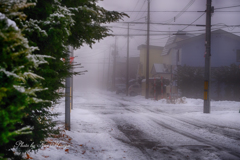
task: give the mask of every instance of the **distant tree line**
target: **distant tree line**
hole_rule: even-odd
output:
[[[228,100],[239,101],[240,99],[240,68],[236,64],[232,64],[229,66],[225,66],[214,68],[211,69],[211,88],[215,94],[211,96],[212,99],[217,100]],[[202,67],[192,67],[184,65],[185,66],[178,66],[178,67],[174,74],[174,78],[177,82],[178,89],[180,89],[181,93],[181,95],[186,97],[193,98],[198,98],[203,99],[204,72],[204,68]]]

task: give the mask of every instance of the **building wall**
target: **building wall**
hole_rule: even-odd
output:
[[[202,38],[195,41],[191,41],[188,43],[182,46],[181,60],[179,65],[185,65],[197,67],[201,67],[204,66],[205,62],[205,60],[204,56],[205,52],[204,37],[202,37]]]
[[[152,77],[151,70],[154,63],[163,63],[164,60],[161,55],[162,50],[158,49],[151,49],[150,47],[149,52],[149,77]],[[140,51],[140,64],[142,64],[142,66],[139,71],[139,76],[143,76],[146,77],[146,55],[147,51],[146,48],[142,48]]]
[[[230,37],[223,34],[219,34],[221,35],[213,35],[212,38],[212,51],[211,49],[212,55],[212,59],[211,57],[212,65],[213,67],[226,66],[228,66],[233,63],[240,65],[240,62],[237,62],[236,60],[236,56],[237,50],[240,50],[240,38],[239,40],[233,39]]]
[[[214,34],[212,35],[211,48],[211,66],[213,67],[228,66],[233,63],[240,65],[240,62],[236,62],[236,54],[237,50],[240,50],[240,46],[239,43],[240,41],[238,41],[227,36],[223,34]],[[203,36],[201,39],[198,39],[185,44],[181,47],[182,51],[182,59],[180,63],[180,65],[187,65],[197,67],[203,67],[205,64],[205,60],[204,56],[205,52],[205,47],[204,43],[205,41]]]

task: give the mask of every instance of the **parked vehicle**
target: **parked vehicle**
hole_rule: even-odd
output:
[[[124,84],[117,84],[116,87],[116,94],[117,94],[124,93],[122,94],[126,93],[126,85]]]
[[[137,83],[134,84],[129,86],[131,87],[128,88],[128,93],[130,96],[134,96],[142,94],[141,93],[141,85]]]
[[[130,86],[138,82],[136,79],[133,79],[129,80],[129,84],[128,82],[129,86]]]

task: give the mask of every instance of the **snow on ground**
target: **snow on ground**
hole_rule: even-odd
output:
[[[240,159],[240,115],[239,111],[240,107],[240,102],[222,101],[215,101],[211,102],[211,114],[203,114],[203,100],[199,99],[184,99],[184,103],[176,104],[168,104],[166,100],[155,101],[151,99],[146,100],[143,96],[129,97],[122,95],[117,95],[113,92],[101,91],[84,91],[74,93],[74,104],[71,113],[71,131],[64,130],[65,116],[65,108],[64,99],[62,99],[60,104],[55,107],[53,111],[63,113],[56,119],[59,123],[59,126],[62,130],[61,135],[55,138],[48,138],[50,146],[44,146],[36,153],[28,153],[33,159],[70,160],[123,160],[170,159],[204,159],[208,160],[219,159]]]

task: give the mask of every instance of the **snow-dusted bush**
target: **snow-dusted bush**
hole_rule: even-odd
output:
[[[35,85],[35,87],[28,87],[28,81],[30,80],[35,81],[35,84],[37,84],[38,79],[44,79],[32,71],[33,67],[37,67],[36,62],[37,60],[44,64],[44,62],[35,57],[33,57],[32,52],[38,49],[37,47],[30,47],[27,39],[23,35],[21,31],[17,26],[15,22],[8,18],[4,13],[0,13],[0,48],[1,52],[0,59],[0,159],[10,157],[14,157],[10,149],[14,146],[12,145],[16,137],[32,133],[33,128],[29,125],[24,125],[22,118],[30,113],[26,112],[26,108],[29,108],[31,104],[41,101],[41,100],[36,98],[35,92],[42,90],[41,85]]]
[[[101,7],[97,6],[97,0],[31,0],[0,0],[0,13],[6,15],[0,26],[2,32],[0,32],[2,38],[1,49],[7,52],[2,52],[1,58],[0,79],[1,83],[0,90],[0,96],[3,100],[1,105],[9,106],[6,111],[2,112],[3,131],[0,130],[1,136],[5,138],[4,146],[0,146],[0,152],[5,154],[5,157],[13,157],[14,155],[11,149],[19,139],[28,145],[34,143],[35,147],[19,147],[17,150],[23,153],[29,151],[39,149],[46,138],[59,132],[55,128],[55,123],[52,119],[54,115],[49,109],[55,105],[61,97],[63,93],[58,93],[57,90],[64,87],[63,82],[67,77],[78,73],[72,73],[69,69],[73,66],[67,61],[60,60],[68,58],[68,45],[78,48],[86,43],[90,46],[97,41],[109,35],[109,29],[100,24],[116,21],[122,18],[125,14],[112,11],[108,11]],[[13,139],[8,138],[9,135],[7,130],[9,124],[11,132],[17,131],[16,133],[22,132],[22,129],[26,129],[33,134],[16,134]],[[9,115],[15,116],[7,119]],[[11,25],[6,23],[6,21],[11,22]],[[7,91],[6,88],[12,88]]]

